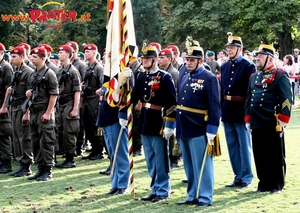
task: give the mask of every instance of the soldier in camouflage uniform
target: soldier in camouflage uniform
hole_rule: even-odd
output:
[[[85,135],[91,144],[92,148],[91,153],[87,156],[81,158],[86,159],[92,160],[103,159],[102,151],[103,153],[103,142],[102,137],[97,135],[97,128],[96,123],[98,112],[99,99],[95,92],[98,89],[102,87],[104,74],[103,68],[96,60],[96,56],[98,49],[96,45],[92,44],[87,44],[84,48],[85,53],[88,64],[82,84],[83,95],[83,121],[85,129]]]
[[[32,101],[29,107],[30,111],[30,129],[34,158],[35,163],[38,165],[38,171],[35,175],[28,178],[29,180],[46,181],[52,178],[52,168],[54,164],[54,142],[56,138],[55,135],[55,121],[54,108],[58,93],[58,81],[55,72],[45,65],[47,57],[45,48],[39,47],[31,49],[32,61],[36,68],[35,72],[32,73],[31,78],[31,89],[26,91],[26,96]]]
[[[59,133],[63,139],[63,145],[64,147],[66,160],[60,164],[56,164],[56,167],[61,168],[70,168],[76,166],[74,159],[76,146],[77,134],[80,130],[79,109],[79,102],[81,89],[80,88],[80,84],[81,80],[80,75],[77,69],[71,64],[70,59],[74,53],[73,48],[68,45],[63,45],[58,48],[58,56],[62,66],[59,71],[59,84],[60,92],[58,100],[59,104],[59,112],[60,116],[59,129]]]
[[[25,61],[26,55],[25,57],[26,52],[24,48],[20,46],[17,46],[10,51],[12,64],[16,67],[16,71],[14,74],[12,82],[12,86],[7,88],[7,96],[11,105],[12,115],[12,135],[14,147],[15,156],[17,156],[16,151],[19,150],[21,155],[19,160],[20,164],[19,169],[9,175],[11,176],[20,177],[24,176],[31,175],[31,171],[30,167],[33,162],[33,156],[30,136],[29,123],[29,110],[22,112],[22,104],[26,98],[25,92],[30,88],[30,76],[33,71],[30,67],[26,65]],[[9,93],[11,98],[8,97]]]
[[[74,49],[74,53],[71,59],[72,65],[78,70],[80,74],[81,80],[84,78],[85,71],[87,66],[82,60],[80,60],[77,54],[78,54],[79,48],[77,43],[73,41],[70,41],[66,43]],[[80,131],[77,136],[76,149],[76,154],[77,156],[81,156],[82,154],[82,149],[81,149],[84,142],[84,126],[82,116],[82,106],[83,98],[81,98],[80,101],[79,109],[80,111]]]

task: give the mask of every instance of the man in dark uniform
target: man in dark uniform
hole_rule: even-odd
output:
[[[160,66],[163,70],[167,72],[171,75],[174,82],[176,91],[177,91],[177,85],[178,77],[179,73],[177,69],[173,67],[172,63],[173,57],[174,59],[173,53],[171,49],[165,48],[167,49],[162,49],[159,53],[159,58],[158,62]],[[176,138],[175,138],[173,134],[170,139],[170,145],[169,143],[170,148],[169,152],[169,156],[171,164],[171,168],[179,167],[178,166],[178,164],[179,152],[177,156],[174,156],[172,150],[174,147]]]
[[[33,71],[30,67],[26,65],[25,60],[26,56],[25,55],[26,53],[24,48],[20,46],[17,46],[10,51],[11,55],[11,62],[16,68],[13,78],[12,82],[12,86],[7,89],[7,97],[12,110],[12,135],[14,147],[15,156],[17,156],[16,151],[20,149],[20,160],[19,158],[20,165],[19,169],[9,175],[19,177],[31,175],[31,171],[30,167],[33,162],[33,156],[31,142],[29,124],[29,110],[22,112],[22,104],[26,98],[25,92],[30,88],[30,76]],[[8,97],[9,93],[11,97]]]
[[[77,54],[78,54],[79,48],[77,43],[73,41],[70,41],[66,43],[74,49],[74,53],[71,59],[71,62],[74,67],[78,70],[80,74],[81,80],[84,78],[85,71],[87,66],[82,60],[80,60]],[[77,156],[81,156],[82,154],[82,146],[84,142],[84,128],[82,116],[82,107],[83,97],[82,99],[81,97],[79,106],[80,112],[80,131],[77,136],[76,149],[76,154]]]
[[[177,203],[179,205],[197,205],[197,207],[206,207],[211,205],[213,201],[214,175],[213,158],[211,155],[207,155],[207,148],[210,141],[214,139],[217,133],[220,117],[220,91],[218,79],[209,71],[203,67],[204,59],[203,49],[196,44],[189,36],[186,43],[187,50],[186,61],[186,66],[190,73],[185,75],[178,86],[178,90],[176,124],[176,135],[179,140],[182,151],[185,172],[188,179],[188,183],[187,190],[188,196],[185,201]],[[204,171],[201,175],[201,168]]]
[[[169,73],[158,69],[158,54],[157,49],[153,46],[147,45],[142,48],[142,63],[146,71],[147,72],[140,73],[132,92],[132,102],[135,103],[141,100],[142,106],[138,130],[141,135],[144,152],[149,174],[152,180],[150,185],[152,192],[147,196],[142,198],[142,200],[156,202],[166,199],[170,194],[169,160],[168,155],[168,140],[174,132],[175,124],[176,95],[174,83],[172,77]]]
[[[21,43],[17,46],[19,46],[23,47],[26,51],[25,56],[24,63],[28,66],[34,70],[35,68],[35,66],[31,63],[33,62],[29,61],[28,57],[30,53],[31,50],[31,46],[29,44],[25,43]]]
[[[30,113],[30,129],[32,145],[33,149],[34,161],[38,166],[38,171],[35,175],[28,178],[29,180],[46,181],[52,178],[52,168],[54,164],[54,141],[56,140],[55,133],[55,121],[54,108],[58,93],[58,82],[55,72],[45,65],[47,58],[47,53],[44,47],[38,47],[31,50],[32,61],[36,68],[35,72],[32,73],[31,78],[31,89],[26,91],[26,95],[32,102],[29,107]]]
[[[96,123],[98,112],[99,99],[95,92],[97,89],[101,88],[103,81],[104,73],[103,68],[96,60],[96,56],[98,49],[95,44],[89,44],[84,47],[86,58],[88,62],[88,66],[86,69],[84,78],[82,84],[83,96],[82,94],[83,100],[83,105],[82,110],[83,116],[83,120],[85,131],[85,135],[91,144],[92,148],[91,153],[87,156],[81,158],[86,159],[92,160],[103,159],[103,141],[101,137],[97,135],[97,128]]]
[[[246,128],[251,129],[254,159],[256,167],[257,174],[259,181],[257,189],[257,192],[261,192],[270,191],[271,194],[281,192],[285,183],[285,173],[286,169],[285,158],[285,150],[283,130],[290,120],[292,104],[292,99],[291,86],[287,72],[277,68],[274,65],[274,55],[275,49],[269,45],[261,44],[258,51],[256,53],[256,64],[258,71],[251,76],[249,84],[245,108],[245,118]]]
[[[58,73],[59,87],[59,96],[58,100],[59,104],[59,116],[60,120],[58,129],[59,131],[59,138],[63,138],[63,143],[65,154],[65,161],[60,164],[54,165],[59,168],[71,168],[76,166],[74,159],[76,147],[77,134],[80,130],[79,107],[80,94],[81,90],[80,84],[81,82],[81,78],[79,73],[77,69],[72,65],[70,60],[74,52],[73,48],[68,45],[63,45],[58,48],[58,56],[61,63],[61,67]]]
[[[10,172],[12,171],[11,164],[12,151],[11,146],[11,130],[12,130],[11,126],[11,122],[10,113],[8,113],[7,107],[5,101],[5,94],[7,89],[11,84],[13,74],[13,70],[10,64],[5,61],[3,57],[5,52],[5,47],[1,42],[0,45],[0,107],[1,105],[0,114],[0,161],[1,159],[0,168],[0,174]]]
[[[251,183],[253,178],[251,158],[252,154],[251,152],[252,148],[250,138],[250,132],[245,128],[244,119],[244,113],[245,99],[250,75],[256,71],[255,65],[250,61],[243,58],[242,53],[243,46],[241,38],[237,36],[233,36],[229,33],[226,49],[230,60],[224,63],[221,67],[221,96],[222,118],[229,155],[232,168],[235,176],[233,182],[225,187],[234,187],[247,188]]]

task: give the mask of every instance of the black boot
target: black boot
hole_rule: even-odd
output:
[[[21,161],[20,166],[16,171],[15,171],[9,174],[9,176],[13,176],[18,173],[22,170],[24,165],[23,164]]]
[[[108,175],[112,174],[111,173],[111,167],[110,166],[104,171],[100,171],[99,174]]]
[[[39,166],[38,169],[37,173],[33,176],[26,178],[29,180],[35,180],[41,176],[43,175],[45,168],[43,166]]]
[[[19,172],[14,174],[14,177],[19,177],[28,176],[32,174],[31,167],[30,169],[31,165],[30,163],[23,163],[23,167],[22,168]]]
[[[11,160],[10,159],[6,159],[5,161],[4,159],[0,168],[0,174],[4,174],[12,171],[11,162]]]
[[[50,166],[45,166],[45,168],[44,172],[41,176],[36,179],[38,181],[47,181],[51,179],[52,179],[52,167]]]
[[[74,154],[66,154],[66,160],[60,164],[56,164],[55,167],[60,168],[72,168],[76,167],[76,163],[74,161]]]

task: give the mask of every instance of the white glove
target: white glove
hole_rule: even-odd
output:
[[[286,123],[278,119],[279,124],[281,128],[287,126],[288,123]]]
[[[251,131],[250,126],[250,122],[246,122],[245,124],[245,128],[249,131]]]
[[[176,139],[176,128],[174,128],[174,136]]]
[[[213,140],[215,138],[216,134],[206,133],[207,138],[209,145],[212,145],[211,140]]]
[[[132,74],[132,70],[130,68],[126,67],[123,72],[124,72],[124,77],[126,78],[130,78]]]
[[[124,128],[127,126],[128,122],[129,121],[122,118],[119,118],[119,123],[123,129]]]
[[[165,127],[163,131],[163,136],[167,141],[174,133],[174,129],[166,127]]]

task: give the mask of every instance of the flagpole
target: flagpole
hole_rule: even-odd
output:
[[[127,94],[126,98],[127,102],[127,113],[128,127],[127,125],[128,131],[128,149],[129,153],[130,169],[130,178],[129,178],[131,197],[133,199],[135,198],[134,187],[134,182],[133,161],[133,157],[132,128],[132,113],[131,94],[131,90],[129,80],[127,80]],[[124,56],[123,60],[125,67],[129,67],[129,51],[128,34],[127,15],[128,15],[127,10],[127,0],[122,0],[122,8],[123,20],[122,18],[123,32],[124,52]]]

